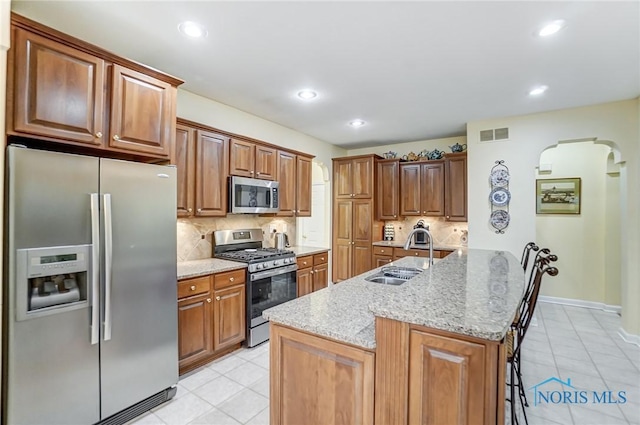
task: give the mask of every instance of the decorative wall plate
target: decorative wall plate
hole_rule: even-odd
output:
[[[490,220],[490,224],[498,230],[502,230],[506,228],[509,224],[510,218],[509,213],[503,210],[497,210],[491,213]]]
[[[493,170],[490,175],[490,181],[493,186],[497,186],[502,187],[506,186],[509,182],[510,176],[508,170],[499,168]]]
[[[506,205],[509,203],[511,195],[508,189],[501,187],[497,187],[492,190],[489,197],[491,203],[495,206],[501,207]]]

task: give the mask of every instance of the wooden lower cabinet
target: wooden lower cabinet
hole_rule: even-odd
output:
[[[298,271],[296,276],[297,282],[298,297],[300,297],[307,294],[327,287],[328,283],[328,251],[327,251],[312,255],[302,256],[297,258]]]
[[[246,312],[245,269],[181,280],[178,284],[178,337],[179,371],[181,375],[213,360],[240,346],[246,337]]]
[[[375,356],[373,352],[343,344],[303,332],[280,326],[272,323],[270,342],[270,425],[309,424],[338,425],[338,424],[367,425],[374,423],[374,384]]]

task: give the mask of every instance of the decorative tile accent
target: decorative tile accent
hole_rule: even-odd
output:
[[[417,221],[421,219],[425,221],[425,225],[429,224],[429,229],[434,239],[434,245],[444,245],[458,247],[463,246],[461,239],[463,231],[468,232],[468,224],[465,222],[452,222],[448,221],[443,217],[411,217],[401,221],[391,221],[385,223],[394,225],[395,235],[394,242],[404,243]]]

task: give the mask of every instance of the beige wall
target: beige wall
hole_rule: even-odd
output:
[[[535,169],[544,150],[561,142],[583,139],[614,146],[615,161],[620,163],[620,188],[621,210],[620,225],[624,231],[621,235],[621,245],[622,316],[624,329],[631,334],[640,335],[640,280],[637,260],[640,256],[639,243],[638,212],[640,208],[640,197],[637,189],[640,185],[638,170],[640,163],[640,124],[639,99],[624,101],[529,115],[472,122],[467,124],[468,162],[469,246],[473,248],[501,249],[510,251],[519,257],[525,243],[536,239],[535,188]],[[490,188],[488,178],[490,169],[498,159],[505,160],[511,171],[510,189],[512,194],[510,206],[511,224],[503,235],[494,234],[488,222],[490,210],[488,198]],[[479,142],[479,132],[483,129],[510,127],[510,140],[501,142]],[[559,273],[574,273],[569,269],[561,269]]]
[[[606,251],[607,223],[607,159],[611,148],[591,142],[561,144],[544,151],[540,157],[540,163],[552,165],[552,173],[537,173],[536,178],[542,179],[579,177],[581,181],[581,211],[579,215],[541,214],[536,217],[536,234],[535,241],[542,247],[549,247],[560,258],[556,264],[560,271],[559,275],[541,289],[541,295],[565,298],[571,298],[601,303],[606,303],[607,282],[605,274],[607,263]],[[620,245],[619,237],[617,241],[609,240],[612,245]],[[619,223],[619,210],[615,220]],[[621,261],[613,259],[619,267]]]
[[[431,151],[435,149],[446,152],[451,152],[450,146],[454,145],[457,143],[461,145],[466,144],[467,136],[459,136],[447,138],[435,139],[416,141],[398,144],[392,144],[373,147],[355,149],[351,149],[347,152],[349,156],[372,154],[377,154],[381,155],[386,152],[391,151],[396,152],[400,158],[401,157],[411,152],[418,154],[425,149]]]

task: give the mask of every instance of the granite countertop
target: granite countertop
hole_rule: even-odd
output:
[[[214,258],[207,259],[181,262],[177,262],[177,278],[181,279],[200,276],[234,270],[245,268],[248,268],[246,263],[237,262]]]
[[[307,255],[311,255],[323,252],[329,251],[331,249],[327,248],[318,247],[296,246],[292,246],[285,249],[287,249],[293,251],[296,255],[297,257]]]
[[[377,273],[379,268],[267,310],[263,313],[264,317],[274,322],[369,349],[375,348],[375,316],[383,317],[484,339],[498,341],[503,338],[514,316],[524,290],[524,273],[519,262],[512,254],[498,251],[470,249],[449,255],[429,268],[425,258],[406,257],[392,263],[399,266],[425,268],[424,272],[400,286],[392,286],[365,281],[366,277]]]
[[[404,248],[404,242],[400,241],[379,241],[377,242],[373,242],[372,245],[375,246],[391,247]],[[467,247],[454,245],[434,244],[433,247],[434,250],[447,250],[454,251],[460,249],[465,249],[466,251]],[[410,246],[411,249],[421,249],[428,250],[428,244],[416,244],[412,243]]]

